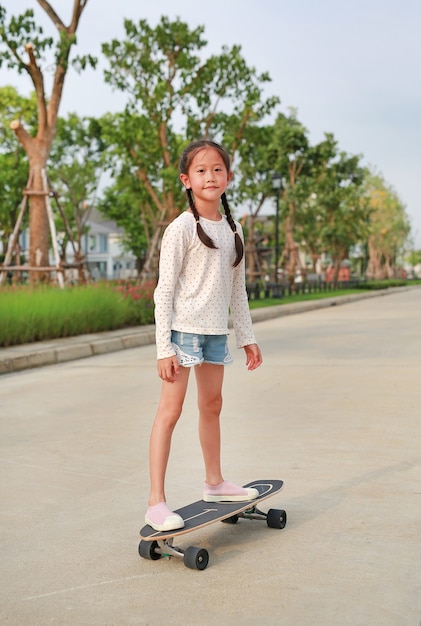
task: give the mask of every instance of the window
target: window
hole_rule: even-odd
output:
[[[108,239],[107,235],[101,234],[99,236],[99,251],[100,253],[104,253],[108,252]]]

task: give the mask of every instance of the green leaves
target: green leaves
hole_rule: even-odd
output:
[[[106,146],[102,134],[102,129],[98,120],[91,118],[80,118],[75,114],[69,114],[67,118],[58,118],[57,125],[57,134],[50,155],[49,166],[49,172],[54,190],[58,192],[60,202],[72,231],[72,235],[80,251],[82,235],[86,230],[86,222],[90,208],[95,204],[96,196],[100,180],[104,167],[104,151]],[[57,230],[63,233],[62,248],[64,251],[68,236],[61,217],[57,217]]]
[[[94,199],[99,176],[104,169],[113,178],[102,202],[102,209],[127,231],[126,242],[141,260],[158,241],[161,229],[185,207],[185,198],[178,174],[178,159],[183,148],[192,139],[205,136],[222,142],[232,157],[234,184],[230,191],[230,201],[249,207],[254,219],[266,201],[273,198],[271,175],[277,170],[285,182],[279,199],[280,217],[287,247],[285,258],[298,249],[296,242],[314,258],[325,252],[335,259],[343,258],[354,245],[366,237],[369,217],[379,203],[377,182],[366,185],[367,176],[359,157],[341,152],[333,135],[328,132],[320,143],[311,146],[308,132],[293,109],[285,113],[278,112],[279,97],[264,95],[270,78],[267,72],[260,73],[245,61],[240,45],[225,46],[217,53],[206,56],[205,27],[190,28],[187,23],[163,16],[154,28],[145,21],[124,20],[125,36],[102,45],[107,65],[104,75],[111,88],[124,92],[126,99],[124,111],[105,115],[101,120],[81,119],[74,115],[57,122],[57,135],[51,153],[51,175],[63,198],[66,213],[76,229],[83,221],[83,202]],[[3,169],[12,170],[10,163],[18,153],[20,163],[27,163],[9,128],[10,119],[23,119],[32,137],[38,133],[37,142],[25,142],[34,152],[39,138],[45,154],[53,135],[60,98],[72,48],[76,43],[75,27],[86,2],[75,1],[72,27],[65,27],[47,2],[42,4],[58,30],[57,39],[45,36],[31,9],[7,20],[6,10],[0,5],[0,62],[31,75],[38,97],[25,100],[6,90],[0,90],[0,109],[8,112],[2,128]],[[389,193],[388,209],[381,209],[385,216],[393,205],[396,213],[393,231],[398,233],[388,247],[388,251],[408,233],[405,213]],[[73,58],[72,65],[77,71],[96,66],[98,60],[90,54]],[[49,99],[44,92],[44,70],[55,64],[54,89]],[[2,189],[11,188],[1,172]],[[268,116],[275,114],[274,121],[268,124]]]
[[[14,133],[10,129],[10,121],[17,119],[24,121],[30,131],[34,134],[36,126],[36,102],[34,94],[29,98],[22,98],[13,87],[1,87],[0,92],[0,223],[0,230],[3,243],[3,251],[7,249],[8,240],[13,230],[17,217],[20,205],[23,199],[22,192],[28,180],[28,162],[24,151],[17,140]]]
[[[410,223],[403,204],[400,200],[395,190],[386,183],[382,175],[378,173],[368,172],[365,185],[366,199],[369,209],[369,216],[367,223],[370,258],[370,274],[374,277],[382,278],[390,275],[390,267],[398,252],[402,252],[410,231]]]
[[[246,129],[262,120],[278,102],[276,97],[265,101],[262,96],[264,84],[270,79],[266,73],[259,76],[254,69],[249,67],[242,56],[240,46],[224,47],[220,53],[205,58],[202,51],[206,44],[203,26],[193,29],[179,19],[172,21],[163,16],[154,29],[143,19],[136,24],[130,20],[125,20],[126,39],[103,44],[102,49],[109,65],[105,72],[105,79],[113,88],[123,91],[128,96],[124,113],[104,118],[104,132],[112,147],[109,160],[116,182],[112,189],[114,219],[122,225],[129,209],[118,191],[130,185],[142,199],[142,219],[146,240],[157,242],[156,234],[184,208],[186,202],[178,174],[178,162],[182,149],[190,140],[203,136],[219,139],[234,156],[244,141]],[[105,209],[110,216],[110,201]],[[133,233],[134,228],[124,225]],[[116,216],[116,206],[121,208]]]
[[[207,44],[202,38],[203,26],[190,31],[189,26],[178,19],[171,23],[167,17],[163,17],[157,27],[153,30],[145,20],[140,20],[137,26],[132,20],[125,20],[126,39],[103,44],[102,49],[110,64],[110,69],[105,71],[105,78],[114,88],[124,91],[129,95],[128,108],[139,113],[145,113],[156,122],[160,119],[168,122],[175,108],[185,106],[190,91],[187,87],[192,73],[199,62],[199,57],[194,54]]]
[[[20,73],[28,68],[28,65],[24,58],[26,54],[25,47],[29,42],[33,44],[35,58],[41,60],[44,53],[52,48],[54,43],[52,38],[43,36],[43,31],[42,27],[37,25],[34,19],[34,14],[33,10],[29,9],[19,16],[12,16],[7,24],[6,19],[6,10],[0,6],[0,42],[3,44],[0,49],[0,68],[3,63],[10,69],[15,69]]]
[[[137,24],[125,19],[126,39],[103,44],[102,49],[111,67],[105,71],[105,79],[114,87],[128,94],[127,109],[133,112],[144,114],[155,124],[162,122],[171,127],[177,118],[177,128],[191,137],[206,134],[215,136],[224,131],[225,114],[243,115],[246,109],[256,108],[254,119],[260,118],[276,105],[274,100],[262,111],[257,106],[261,105],[262,85],[270,79],[267,74],[257,75],[253,68],[249,68],[241,55],[241,47],[223,48],[221,54],[212,56],[202,62],[200,51],[207,44],[203,37],[203,26],[190,30],[187,24],[177,19],[171,23],[167,17],[162,17],[160,22],[154,30],[143,19]]]

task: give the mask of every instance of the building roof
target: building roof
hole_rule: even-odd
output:
[[[112,220],[108,219],[99,211],[94,207],[90,209],[88,218],[86,224],[93,230],[97,233],[102,234],[111,234],[120,235],[124,233],[124,229],[120,227]]]

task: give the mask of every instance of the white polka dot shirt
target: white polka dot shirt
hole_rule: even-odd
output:
[[[230,310],[238,349],[256,342],[253,331],[245,285],[245,259],[234,269],[235,249],[234,235],[224,215],[220,221],[212,221],[201,217],[200,222],[204,230],[213,240],[218,249],[210,249],[201,242],[197,234],[195,218],[189,211],[185,211],[167,226],[163,237],[161,247],[158,284],[154,293],[157,355],[158,359],[174,356],[175,351],[171,343],[171,330],[197,334],[216,335],[228,334],[228,319]],[[238,234],[243,238],[241,225],[236,221]]]

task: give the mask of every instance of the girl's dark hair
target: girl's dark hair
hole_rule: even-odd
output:
[[[229,173],[231,169],[229,155],[222,146],[210,140],[205,139],[192,142],[186,147],[181,156],[179,164],[180,173],[187,175],[194,157],[199,151],[205,148],[214,148],[220,155]],[[227,220],[234,234],[236,257],[233,267],[238,266],[242,259],[244,252],[244,248],[242,240],[237,230],[235,223],[231,214],[225,192],[221,195],[221,200]],[[186,192],[190,208],[196,221],[197,233],[199,238],[206,247],[215,249],[216,247],[213,241],[205,232],[200,222],[200,217],[194,203],[193,193],[191,189],[186,189]]]

